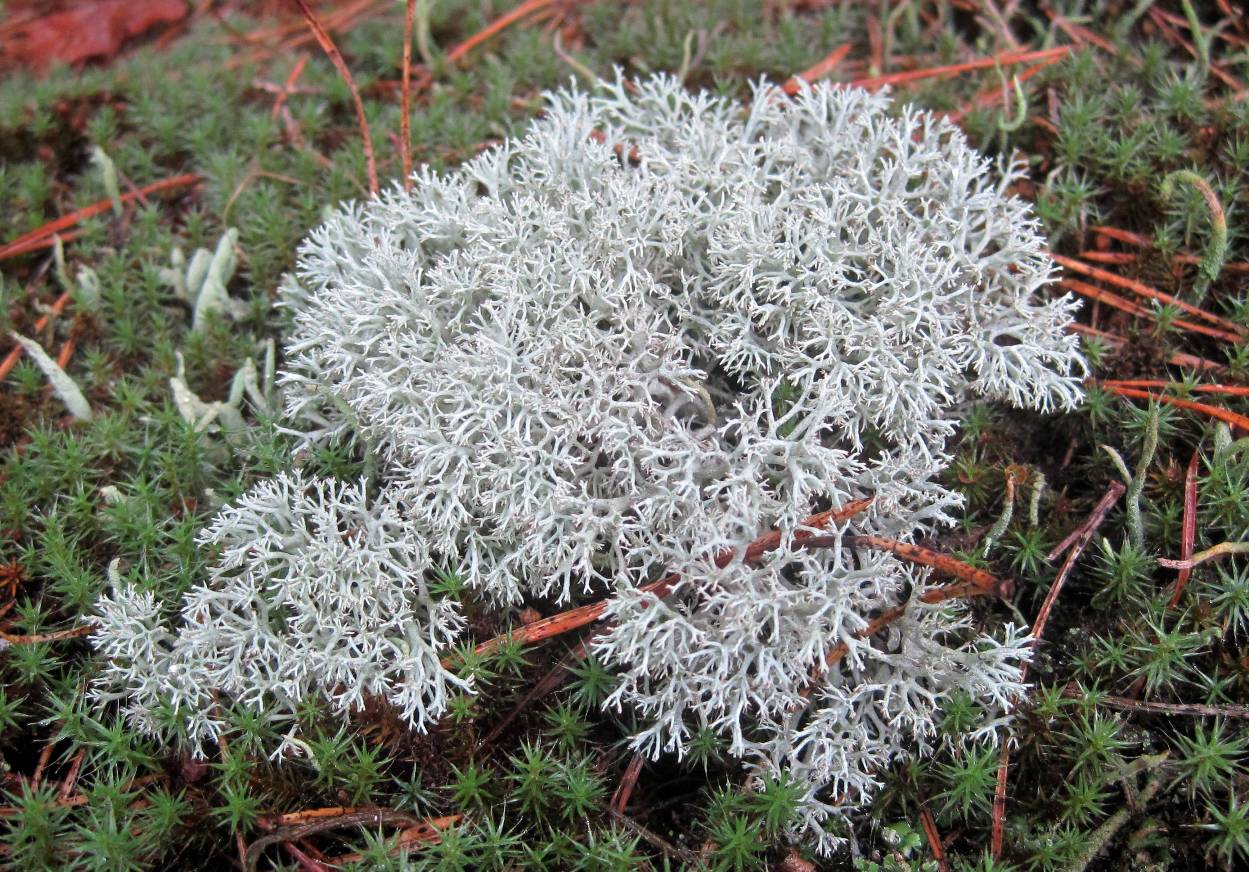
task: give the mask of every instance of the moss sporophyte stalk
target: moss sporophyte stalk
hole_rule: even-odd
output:
[[[952,461],[946,447],[966,401],[982,397],[1047,412],[1076,406],[1085,367],[1070,325],[1076,302],[1048,292],[1053,270],[1029,204],[1007,193],[1022,167],[989,163],[947,120],[858,89],[803,85],[792,98],[761,82],[748,106],[685,88],[663,76],[549,94],[547,112],[525,132],[446,174],[417,170],[410,192],[395,184],[367,202],[347,204],[307,238],[279,296],[293,323],[278,379],[287,429],[309,448],[348,438],[377,460],[371,478],[344,482],[294,471],[260,483],[220,512],[198,539],[215,557],[206,578],[186,592],[173,627],[153,594],[123,581],[99,601],[94,643],[109,660],[93,691],[100,702],[119,701],[134,728],[161,733],[171,706],[194,748],[221,732],[224,703],[253,710],[285,736],[273,755],[303,752],[297,711],[312,696],[345,713],[384,697],[414,730],[426,730],[474,685],[448,666],[466,631],[459,599],[435,583],[435,568],[451,566],[473,593],[500,608],[536,601],[608,600],[591,652],[617,679],[594,703],[636,714],[633,747],[649,756],[694,754],[714,734],[764,783],[795,785],[798,809],[789,835],[829,851],[838,841],[823,823],[872,799],[882,767],[950,742],[999,741],[1031,642],[1019,626],[981,635],[960,600],[935,595],[927,569],[863,542],[916,540],[952,523],[962,499],[940,479]],[[868,509],[821,532],[823,548],[793,548],[810,514],[870,498]],[[951,699],[982,711],[971,731],[952,736],[938,728]],[[744,560],[742,546],[775,529],[778,547]],[[673,573],[679,579],[661,596],[641,588]]]

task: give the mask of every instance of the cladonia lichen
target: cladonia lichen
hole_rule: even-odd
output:
[[[1049,291],[1052,269],[1028,204],[1008,193],[1021,168],[990,165],[949,121],[860,90],[817,85],[790,97],[763,83],[748,108],[659,78],[550,95],[548,112],[520,138],[491,149],[452,173],[417,172],[411,192],[395,185],[373,201],[345,206],[307,239],[280,296],[293,321],[280,380],[290,428],[306,443],[350,437],[379,459],[374,499],[361,487],[290,476],[262,483],[213,522],[202,543],[222,550],[207,580],[187,595],[177,635],[160,629],[159,603],[124,585],[103,601],[96,643],[112,662],[96,691],[143,725],[160,701],[181,705],[199,737],[213,733],[212,693],[285,719],[301,696],[318,691],[348,711],[370,693],[390,699],[418,730],[438,718],[456,678],[439,664],[461,629],[455,604],[430,597],[422,577],[434,563],[454,565],[483,599],[501,606],[608,598],[607,627],[592,647],[621,677],[607,704],[639,715],[635,746],[650,755],[684,753],[695,729],[715,730],[755,772],[800,779],[809,789],[797,835],[831,847],[823,819],[869,800],[881,766],[935,747],[938,709],[951,694],[971,694],[987,713],[976,738],[995,738],[1020,685],[1029,639],[1018,627],[987,637],[959,602],[921,603],[928,571],[844,539],[847,530],[910,541],[951,523],[961,499],[940,481],[962,404],[977,396],[1047,412],[1076,405],[1084,366],[1068,328],[1076,303]],[[830,548],[790,548],[804,516],[869,496],[870,509],[829,531]],[[753,564],[713,559],[777,528],[781,546]],[[907,610],[877,635],[864,634],[872,618],[907,602]],[[662,598],[639,588],[671,572],[681,581]]]

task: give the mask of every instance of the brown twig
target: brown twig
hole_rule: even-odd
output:
[[[314,37],[337,70],[351,93],[355,108],[365,156],[370,194],[377,195],[379,188],[377,171],[371,136],[363,102],[351,72],[331,37],[319,21],[306,0],[293,0],[302,13]]]
[[[281,843],[282,848],[288,852],[296,861],[303,872],[335,872],[331,867],[310,856],[293,843],[288,841]]]
[[[921,546],[872,535],[848,535],[841,538],[841,542],[850,546],[891,552],[905,561],[929,567],[963,581],[974,591],[971,595],[991,595],[1007,599],[1011,594],[1014,584],[1008,579],[999,579],[987,571],[975,567],[951,555],[935,551]],[[834,537],[810,537],[797,544],[797,547],[810,548],[833,547],[839,540]],[[948,599],[963,594],[951,593],[941,598]],[[946,586],[947,591],[958,586]]]
[[[432,844],[440,841],[442,832],[462,820],[462,815],[458,814],[422,821],[399,832],[392,841],[389,852],[393,853],[414,844],[427,843]],[[333,858],[329,862],[334,866],[340,867],[347,864],[361,862],[366,858],[358,853],[352,853]]]
[[[1113,506],[1127,489],[1120,481],[1113,481],[1105,493],[1082,524],[1046,557],[1052,560],[1069,546],[1065,560],[1057,573],[1032,625],[1033,645],[1041,639],[1051,611],[1074,565]],[[991,838],[991,854],[995,859],[1000,857],[1003,845],[1010,752],[1010,744],[1004,741],[1000,753],[992,815]],[[1029,670],[1029,661],[1024,661],[1021,665],[1020,682],[1025,680]]]
[[[571,667],[576,662],[584,659],[588,651],[589,639],[593,637],[593,633],[583,639],[556,664],[509,712],[505,717],[494,726],[478,745],[478,751],[492,745],[523,711],[539,699],[554,691],[566,681]]]
[[[283,842],[293,841],[328,830],[357,825],[378,826],[386,824],[401,824],[407,828],[428,827],[436,830],[433,822],[425,822],[406,812],[392,809],[378,808],[367,811],[355,812],[291,826],[277,827],[274,832],[264,835],[247,846],[242,859],[245,872],[255,872],[260,858],[269,846]],[[449,820],[444,818],[439,821]]]

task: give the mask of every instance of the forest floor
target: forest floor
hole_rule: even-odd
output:
[[[413,162],[446,169],[522,129],[542,109],[541,91],[578,78],[672,70],[689,86],[748,98],[752,82],[802,74],[879,89],[953,117],[983,152],[1019,157],[1029,176],[1017,192],[1032,201],[1064,273],[1060,288],[1087,298],[1078,324],[1093,371],[1080,410],[1052,417],[982,403],[967,407],[948,480],[968,497],[962,528],[926,545],[1015,581],[1014,601],[977,604],[976,620],[987,629],[1023,617],[1041,638],[1007,749],[969,747],[895,765],[873,804],[845,826],[846,850],[821,861],[774,839],[791,801],[784,784],[744,793],[739,767],[712,742],[693,758],[642,763],[627,750],[628,719],[596,707],[613,678],[600,664],[574,656],[576,633],[469,663],[483,692],[459,699],[437,730],[412,736],[381,706],[344,722],[309,707],[307,760],[271,762],[272,730],[241,709],[207,761],[130,732],[114,710],[98,709],[83,693],[100,666],[84,635],[110,575],[138,580],[173,605],[205,570],[194,537],[219,505],[292,463],[293,445],[273,420],[249,410],[241,439],[195,426],[170,390],[175,377],[204,404],[226,400],[234,373],[282,342],[283,316],[271,303],[301,239],[335,203],[369,196],[369,161],[384,183],[401,175],[402,1],[357,0],[311,4],[358,86],[372,146],[366,150],[351,92],[292,2],[89,2],[0,4],[0,641],[0,862],[16,869],[677,869],[1033,870],[1249,868],[1249,439],[1249,229],[1249,13],[1232,3],[975,0],[623,2],[432,0],[412,76],[411,151]],[[193,325],[170,280],[199,248],[214,251],[229,228],[238,229],[229,295],[245,305]],[[80,389],[92,419],[76,420],[38,362],[9,335],[33,338]],[[361,474],[363,458],[331,446],[302,462],[345,479]],[[483,639],[533,615],[490,616],[480,609],[472,627]],[[971,702],[943,713],[942,731],[957,737],[977,717]]]

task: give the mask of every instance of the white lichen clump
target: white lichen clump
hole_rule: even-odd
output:
[[[155,714],[168,705],[184,716],[188,738],[195,743],[215,739],[224,722],[222,707],[232,702],[266,714],[279,724],[292,720],[306,696],[325,697],[339,713],[360,709],[370,696],[388,699],[412,725],[422,726],[445,710],[449,689],[471,687],[441,666],[439,656],[463,628],[455,603],[432,597],[425,580],[431,558],[390,495],[368,501],[363,487],[287,474],[257,485],[234,506],[223,510],[199,538],[199,544],[220,549],[207,581],[184,597],[177,633],[166,630],[154,595],[124,585],[99,601],[100,623],[91,640],[110,661],[94,692],[100,700],[120,699],[128,719],[144,732],[159,732]]]
[[[644,715],[636,745],[652,755],[684,752],[694,730],[712,729],[761,772],[785,773],[810,785],[805,822],[818,838],[828,812],[862,805],[876,786],[874,773],[897,756],[930,751],[943,699],[968,692],[988,711],[983,736],[992,736],[1017,692],[1028,639],[1012,627],[1003,640],[977,636],[963,605],[918,602],[935,581],[892,555],[840,542],[847,530],[910,540],[950,522],[960,498],[938,482],[962,403],[977,396],[1047,411],[1075,405],[1084,368],[1068,326],[1076,303],[1044,292],[1052,271],[1028,204],[1006,193],[1019,168],[992,168],[949,122],[862,91],[818,85],[791,97],[761,85],[748,109],[661,78],[551,95],[548,113],[522,139],[497,146],[451,174],[419,173],[413,186],[343,210],[310,236],[281,298],[295,319],[282,380],[287,411],[308,440],[355,437],[380,459],[378,508],[365,510],[362,491],[288,479],[263,486],[216,521],[204,540],[225,549],[209,581],[186,598],[183,636],[136,645],[134,629],[155,624],[155,605],[124,589],[105,602],[97,641],[114,662],[106,679],[123,687],[136,720],[163,696],[201,712],[212,689],[235,701],[283,710],[316,685],[346,709],[367,693],[390,697],[418,729],[437,718],[453,678],[438,664],[460,627],[450,605],[430,600],[420,578],[432,560],[458,567],[469,584],[496,604],[611,596],[608,625],[593,647],[622,677],[609,703]],[[833,530],[834,547],[797,550],[790,546],[804,516],[869,496],[871,508]],[[783,542],[760,562],[716,567],[714,556],[777,528]],[[874,637],[857,636],[875,615],[909,601],[907,612]],[[663,599],[638,588],[673,571],[682,581]],[[323,499],[360,534],[316,518]],[[821,673],[826,654],[842,644],[847,653]]]

